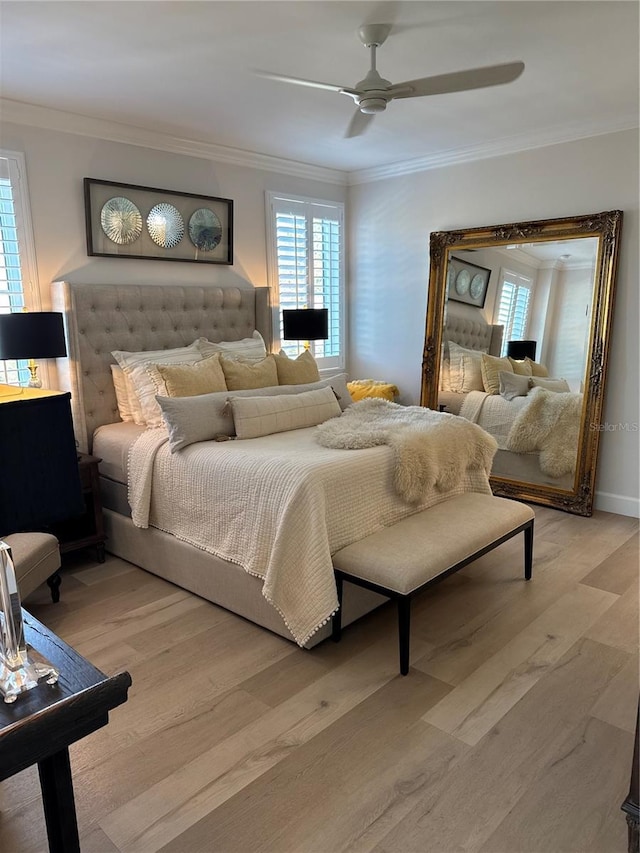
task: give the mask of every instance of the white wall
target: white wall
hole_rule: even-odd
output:
[[[382,378],[399,386],[404,403],[418,403],[427,296],[430,232],[590,213],[622,208],[624,220],[603,420],[617,428],[604,431],[601,437],[597,485],[596,507],[633,515],[640,515],[639,482],[640,463],[638,433],[630,431],[639,422],[638,355],[639,299],[638,241],[639,219],[638,131],[626,131],[501,157],[353,186],[349,189],[351,252],[349,301],[350,307],[350,371],[353,376]]]
[[[270,190],[338,201],[345,201],[346,187],[247,167],[216,163],[210,160],[82,136],[3,122],[1,148],[23,152],[26,160],[39,279],[43,308],[50,307],[50,282],[63,279],[76,282],[149,284],[172,283],[250,287],[267,285],[265,210],[265,191]],[[83,177],[94,178],[228,198],[234,200],[234,262],[233,266],[114,258],[87,257],[86,250],[83,187]]]

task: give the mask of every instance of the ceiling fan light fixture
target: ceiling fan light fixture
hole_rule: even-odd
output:
[[[360,101],[358,105],[361,112],[365,114],[375,114],[383,112],[386,109],[387,103],[386,99],[377,97],[369,98],[360,98]]]

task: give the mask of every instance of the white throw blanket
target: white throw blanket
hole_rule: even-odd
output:
[[[422,500],[425,494],[434,487],[445,490],[451,489],[469,469],[480,469],[489,472],[497,447],[496,441],[481,428],[460,417],[437,412],[418,406],[404,406],[376,398],[353,403],[339,418],[332,419],[317,427],[316,439],[322,446],[343,449],[359,449],[386,444],[394,450],[396,460],[394,478],[395,489],[404,500],[413,503]]]
[[[527,398],[528,403],[515,420],[507,441],[507,449],[517,452],[540,451],[539,460],[540,469],[546,474],[555,478],[575,472],[580,431],[583,395],[578,393],[557,393],[539,387],[531,390]]]
[[[152,526],[166,531],[199,548],[238,565],[263,580],[262,594],[281,614],[292,635],[301,646],[329,618],[338,606],[331,554],[350,543],[451,496],[470,491],[491,494],[487,471],[480,469],[466,471],[449,492],[431,488],[419,504],[409,505],[393,489],[395,461],[391,447],[374,447],[349,454],[317,445],[313,427],[254,439],[197,443],[171,455],[164,429],[146,430],[133,445],[129,456],[129,499],[134,523],[140,527]]]

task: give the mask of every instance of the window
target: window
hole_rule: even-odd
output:
[[[493,323],[504,325],[504,330],[501,355],[506,355],[508,341],[526,339],[526,335],[532,300],[532,294],[533,280],[517,273],[502,268],[501,273],[501,286],[497,303],[497,309],[494,313]]]
[[[311,342],[311,349],[321,369],[344,368],[344,206],[339,203],[325,202],[299,197],[286,197],[273,193],[267,193],[267,218],[270,231],[268,243],[270,252],[269,281],[275,303],[279,308],[275,322],[274,337],[290,357],[295,357],[302,351],[304,342],[282,340],[282,309],[311,308],[328,308],[329,339]]]
[[[0,313],[19,312],[26,307],[36,310],[40,308],[37,287],[37,281],[24,161],[20,153],[0,150]],[[8,384],[27,384],[29,373],[26,360],[0,361],[0,382]]]

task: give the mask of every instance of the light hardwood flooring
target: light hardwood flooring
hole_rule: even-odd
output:
[[[342,642],[305,650],[112,556],[99,566],[89,550],[66,561],[60,604],[51,605],[44,587],[27,604],[34,614],[106,673],[127,669],[134,679],[128,703],[112,712],[109,725],[70,748],[83,853],[138,851],[242,853],[459,853],[625,853],[626,825],[620,806],[628,791],[638,690],[638,521],[600,512],[589,520],[537,507],[534,580],[522,581],[522,540],[511,540],[415,601],[412,622],[412,666],[406,679],[398,675],[395,609],[387,605],[344,631]],[[47,849],[36,770],[31,769],[0,784],[0,851],[26,853]]]

